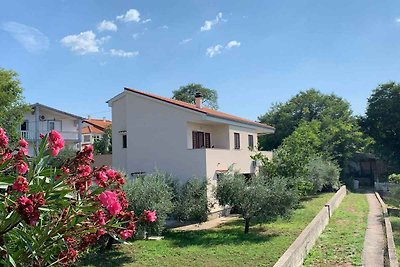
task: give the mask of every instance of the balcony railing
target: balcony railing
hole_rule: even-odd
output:
[[[79,134],[78,132],[68,131],[61,131],[60,134],[62,135],[63,139],[68,140],[78,141],[79,139]],[[21,137],[27,140],[35,140],[35,132],[33,131],[20,131],[20,133]],[[42,134],[47,134],[47,132],[46,132]]]

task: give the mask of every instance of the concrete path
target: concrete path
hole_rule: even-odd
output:
[[[214,228],[219,226],[220,225],[231,221],[238,220],[239,216],[237,215],[232,215],[225,217],[221,217],[201,223],[193,224],[179,227],[171,229],[173,231],[188,231],[205,230]]]
[[[377,267],[384,266],[384,232],[382,222],[383,219],[381,206],[374,193],[368,193],[364,195],[366,195],[369,206],[368,223],[365,237],[364,246],[362,257],[363,266],[368,267]]]

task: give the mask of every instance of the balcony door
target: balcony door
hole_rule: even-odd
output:
[[[206,132],[197,131],[193,131],[192,133],[192,137],[193,149],[207,148],[211,148],[211,134]]]

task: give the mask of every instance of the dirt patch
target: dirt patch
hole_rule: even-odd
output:
[[[355,207],[351,205],[352,206],[347,207],[346,210],[347,211],[353,213],[356,211]]]

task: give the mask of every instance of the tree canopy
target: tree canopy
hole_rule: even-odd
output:
[[[29,110],[29,107],[24,103],[24,99],[22,95],[23,91],[20,81],[16,72],[11,70],[7,70],[0,68],[0,127],[4,128],[11,140],[15,142],[19,137],[17,130],[23,119],[24,114]]]
[[[193,104],[195,103],[195,95],[198,91],[202,94],[203,98],[203,104],[209,108],[217,110],[218,108],[218,95],[216,90],[211,89],[207,88],[200,84],[191,83],[184,86],[181,86],[178,90],[174,90],[173,93],[173,97],[171,98]]]
[[[362,126],[366,133],[375,140],[374,149],[381,157],[395,164],[400,168],[400,83],[390,82],[388,83],[382,84],[374,90],[368,100],[368,104],[366,113],[366,117],[362,121]]]
[[[282,143],[283,139],[292,134],[302,121],[310,121],[314,120],[323,121],[332,120],[352,123],[356,123],[354,118],[353,118],[349,103],[340,97],[333,94],[326,95],[315,89],[310,89],[306,91],[302,91],[284,103],[277,103],[265,114],[259,117],[260,121],[268,124],[276,128],[275,134],[260,139],[260,145],[263,150],[271,150],[276,148]]]

